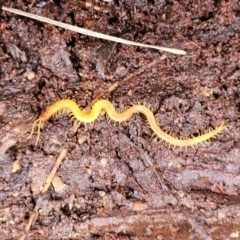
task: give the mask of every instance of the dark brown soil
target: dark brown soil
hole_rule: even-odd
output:
[[[0,239],[18,239],[25,234],[25,229],[35,209],[38,214],[28,234],[28,239],[188,239],[240,239],[240,67],[240,5],[238,0],[224,1],[205,0],[201,1],[147,0],[105,1],[87,2],[78,0],[64,1],[36,1],[30,9],[31,1],[0,1],[0,6],[5,5],[96,31],[140,42],[187,50],[186,56],[177,56],[156,51],[119,44],[115,44],[78,34],[3,11],[0,12],[0,176]],[[104,92],[103,97],[112,101],[118,110],[137,102],[145,103],[151,107],[163,130],[178,136],[195,136],[224,122],[228,125],[226,130],[211,142],[188,149],[175,148],[151,138],[152,132],[148,127],[143,116],[136,115],[128,123],[115,126],[103,117],[92,126],[74,127],[67,115],[48,120],[42,130],[38,147],[35,146],[36,134],[32,139],[27,138],[32,123],[47,106],[62,98],[73,98],[80,106],[85,107],[98,95]],[[44,195],[40,192],[60,153],[65,147],[68,151],[57,172],[56,182]],[[105,91],[116,82],[118,87],[110,92]]]

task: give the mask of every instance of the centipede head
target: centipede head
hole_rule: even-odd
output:
[[[32,125],[31,132],[28,138],[31,138],[35,130],[35,129],[37,125],[37,135],[36,144],[37,146],[40,136],[40,131],[42,123],[43,120],[40,118],[37,119],[37,121],[36,119]]]

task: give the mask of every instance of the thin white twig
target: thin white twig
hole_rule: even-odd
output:
[[[52,169],[46,180],[45,184],[42,190],[42,193],[45,193],[49,188],[56,173],[62,161],[66,156],[68,149],[67,147],[64,147],[61,151],[59,155],[57,160],[56,161],[53,168]]]
[[[36,20],[46,23],[54,25],[72,31],[89,36],[103,39],[111,41],[125,44],[130,45],[148,48],[158,49],[156,50],[164,51],[179,55],[184,55],[187,53],[183,50],[172,48],[163,47],[151,45],[140,43],[116,37],[96,32],[86,29],[75,26],[57,21],[44,17],[40,16],[30,13],[22,11],[17,9],[5,7],[3,5],[2,9],[6,11],[10,12]]]

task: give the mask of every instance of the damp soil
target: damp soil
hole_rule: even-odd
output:
[[[178,56],[157,51],[113,43],[82,35],[3,11],[0,12],[0,208],[1,239],[73,239],[239,239],[240,229],[240,84],[240,5],[238,0],[226,1],[168,1],[164,0],[112,1],[35,1],[31,7],[31,1],[0,1],[1,5],[12,7],[103,33],[150,44],[187,50],[186,56]],[[228,126],[221,134],[207,143],[185,149],[171,146],[153,138],[144,116],[135,115],[126,123],[115,125],[103,116],[93,125],[75,127],[68,116],[62,115],[47,121],[42,129],[39,143],[35,147],[36,135],[28,139],[32,122],[51,104],[63,98],[75,99],[82,108],[89,106],[98,96],[110,100],[119,111],[136,102],[150,106],[162,129],[179,137],[197,136],[224,122]],[[67,149],[67,153],[60,166],[48,191],[43,195],[42,188],[62,149]],[[35,212],[35,217],[26,236],[27,226]]]

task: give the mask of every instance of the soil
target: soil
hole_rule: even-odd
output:
[[[139,42],[182,49],[188,52],[184,57],[153,50],[112,43],[75,33],[1,10],[0,15],[0,201],[0,239],[159,239],[240,239],[240,68],[240,4],[238,0],[224,1],[205,0],[201,1],[147,0],[77,1],[35,1],[31,7],[32,1],[0,1],[0,6],[8,6],[95,31]],[[93,125],[76,127],[65,114],[48,120],[42,129],[39,144],[35,146],[36,136],[28,138],[33,121],[51,104],[63,98],[75,99],[81,108],[87,107],[99,95],[113,103],[117,109],[123,109],[133,103],[143,103],[151,107],[162,129],[179,137],[196,136],[224,122],[228,126],[222,133],[208,143],[185,149],[171,146],[152,138],[152,131],[147,127],[145,117],[137,114],[124,124],[115,125],[103,116]],[[63,149],[67,151],[49,189],[44,194],[42,189],[49,174]]]

